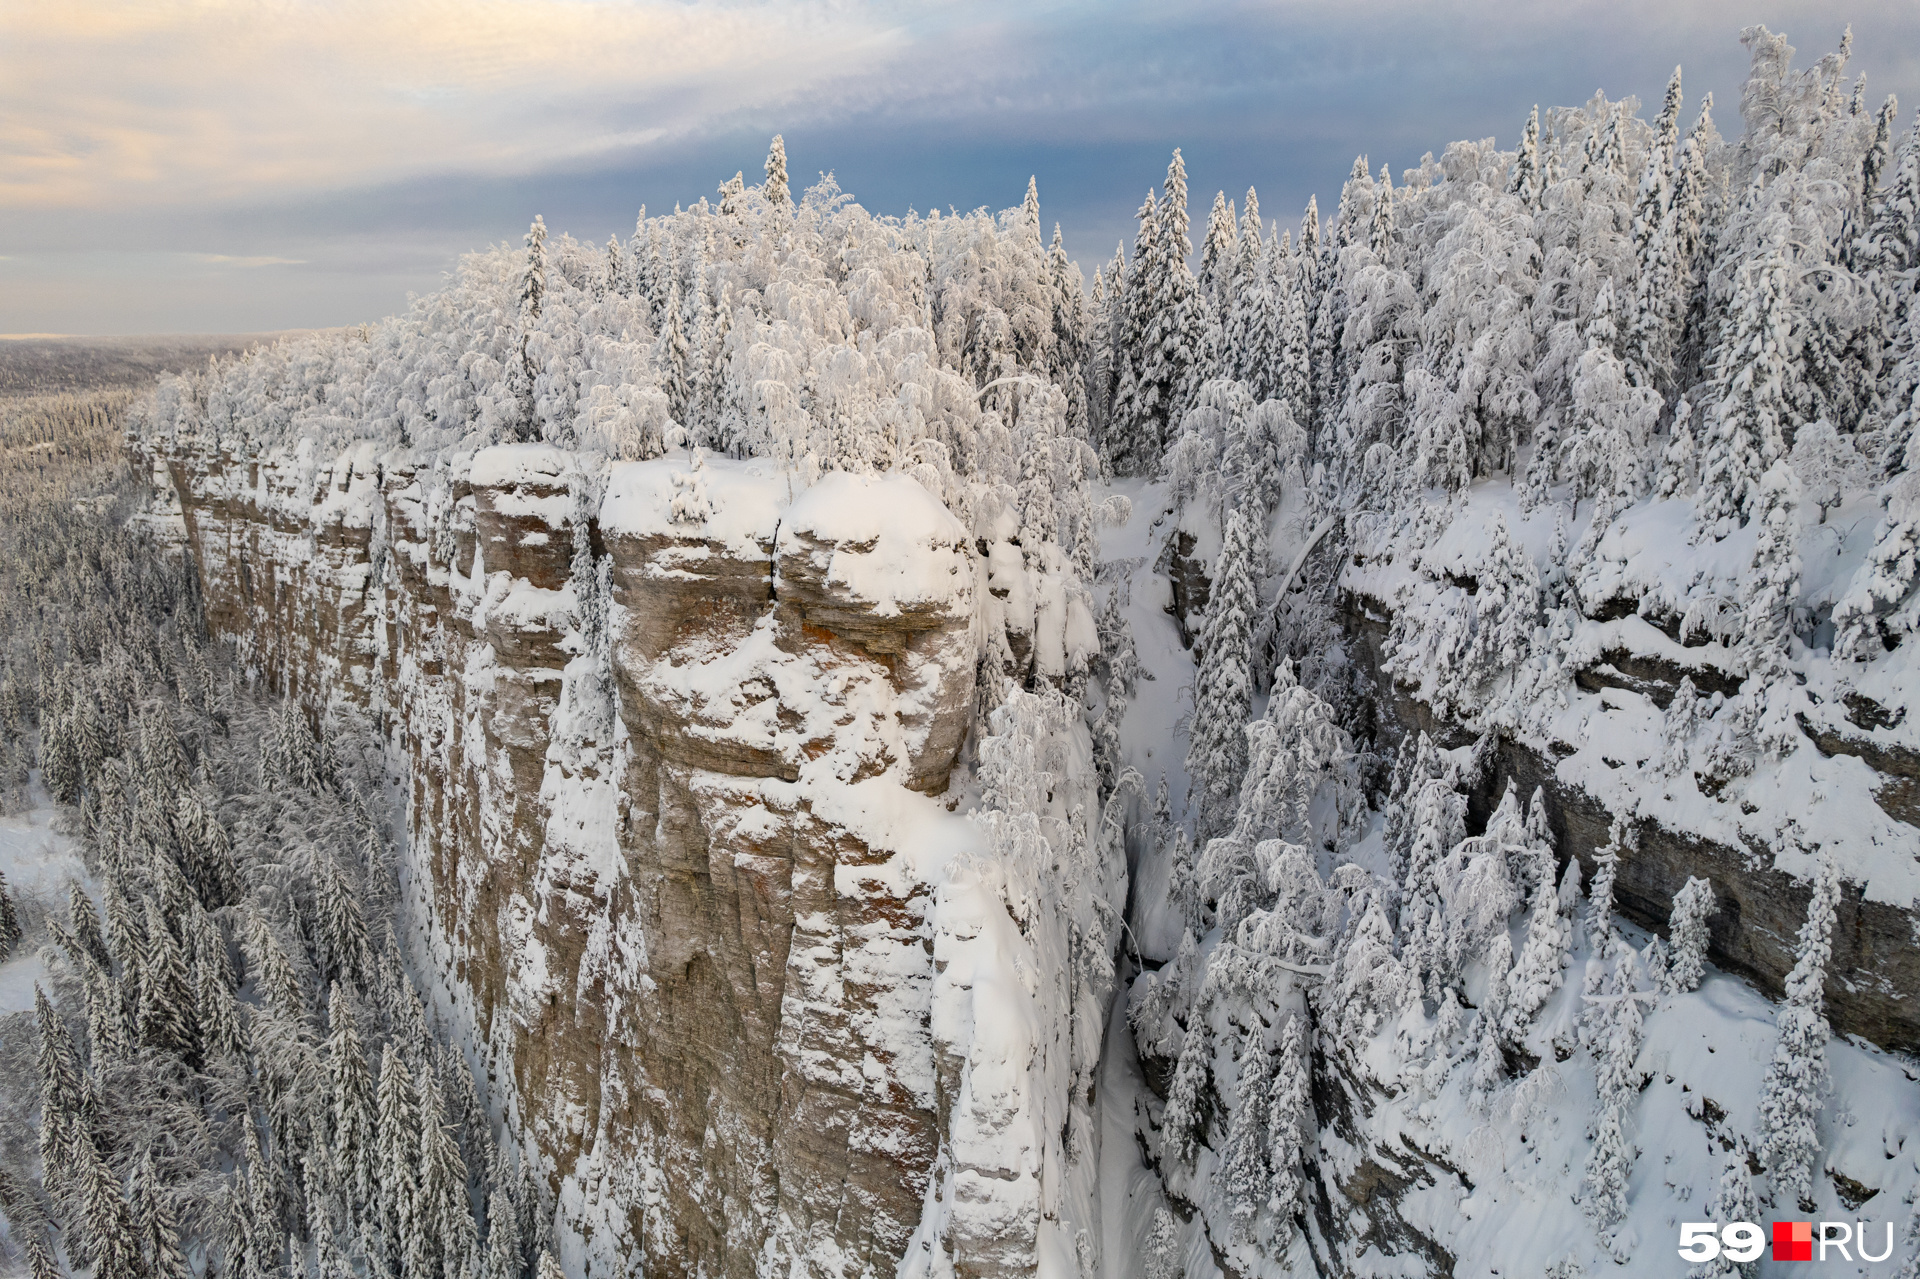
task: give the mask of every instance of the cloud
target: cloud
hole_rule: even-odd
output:
[[[1685,63],[1689,109],[1713,89],[1723,132],[1738,134],[1739,27],[1757,20],[1792,34],[1806,66],[1840,38],[1823,0],[1562,0],[1550,6],[1511,0],[931,0],[908,4],[847,0],[2,0],[0,33],[0,243],[8,247],[0,327],[105,332],[281,328],[343,323],[400,309],[407,291],[432,289],[463,250],[518,237],[536,211],[555,229],[597,239],[631,227],[634,207],[697,199],[739,167],[754,181],[768,135],[784,131],[796,182],[827,168],[873,210],[1013,204],[1036,173],[1048,222],[1058,218],[1088,274],[1132,228],[1130,215],[1176,145],[1184,147],[1199,217],[1216,187],[1235,195],[1257,183],[1267,215],[1294,224],[1310,191],[1329,210],[1355,153],[1399,171],[1457,138],[1493,136],[1510,146],[1531,104],[1581,103],[1596,89],[1656,99],[1676,61]],[[1909,0],[1861,0],[1854,60],[1873,90],[1920,98],[1920,7]]]
[[[240,256],[206,253],[195,253],[188,256],[194,261],[211,265],[222,265],[249,268],[283,265],[305,265],[307,259],[272,256]]]
[[[1746,1],[1582,0],[1560,4],[1411,0],[1034,3],[939,0],[907,6],[860,0],[741,3],[721,0],[182,0],[13,0],[0,10],[0,208],[65,210],[133,200],[150,207],[276,199],[444,176],[512,176],[621,163],[741,132],[867,121],[1001,139],[1117,142],[1181,125],[1193,136],[1287,128],[1297,137],[1430,129],[1434,113],[1544,86],[1556,73],[1655,63],[1709,48],[1728,66],[1741,58],[1733,36],[1752,13]],[[1904,83],[1920,73],[1920,18],[1887,0],[1869,4],[1877,59]],[[1814,5],[1794,0],[1760,6],[1825,48],[1839,27]]]
[[[0,16],[0,47],[6,50],[0,109],[11,125],[0,147],[0,204],[40,208],[85,206],[116,197],[173,203],[361,185],[430,173],[516,173],[686,134],[749,108],[776,108],[833,80],[866,74],[900,50],[903,40],[879,11],[827,2],[766,7],[599,0],[417,0],[260,4],[245,0],[165,0],[131,7],[115,0],[14,0]]]

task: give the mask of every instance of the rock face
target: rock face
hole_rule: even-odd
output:
[[[565,1259],[591,1272],[639,1261],[654,1275],[892,1274],[918,1223],[944,1135],[932,1003],[936,972],[929,851],[966,844],[971,828],[939,803],[968,724],[977,663],[976,566],[965,530],[911,479],[833,476],[790,503],[783,482],[751,465],[628,463],[588,476],[569,453],[533,445],[495,448],[419,470],[383,463],[369,447],[331,462],[182,449],[155,457],[156,482],[204,581],[210,624],[275,684],[366,718],[382,737],[407,795],[409,946],[423,971],[446,973],[449,1003],[487,1050],[494,1100],[525,1132],[586,1255]]]
[[[1630,825],[1638,844],[1621,858],[1615,890],[1617,907],[1643,927],[1664,933],[1674,896],[1692,875],[1710,880],[1720,907],[1710,921],[1710,957],[1723,968],[1741,974],[1774,999],[1780,997],[1810,897],[1810,885],[1772,866],[1770,858],[1638,817]],[[1897,1051],[1920,1051],[1920,953],[1912,911],[1866,898],[1858,883],[1843,883],[1825,991],[1827,1015],[1837,1034],[1855,1034]],[[1470,802],[1469,829],[1480,830],[1510,782],[1525,796],[1541,788],[1559,849],[1582,860],[1583,875],[1592,879],[1595,851],[1607,845],[1614,814],[1588,790],[1560,779],[1555,753],[1502,736]],[[1821,707],[1822,720],[1800,724],[1821,754],[1855,756],[1878,774],[1875,799],[1888,816],[1912,826],[1920,821],[1920,756],[1885,739],[1904,713],[1857,696]],[[1371,680],[1375,739],[1389,744],[1409,732],[1426,732],[1444,748],[1467,744],[1472,735],[1441,719],[1382,672],[1391,617],[1378,601],[1351,592],[1345,596],[1341,622],[1360,666]],[[1685,651],[1688,662],[1651,659],[1630,643],[1604,647],[1573,678],[1588,693],[1615,687],[1666,707],[1685,678],[1702,692],[1737,693],[1741,681],[1713,660],[1724,652],[1718,644],[1700,642]],[[1176,584],[1174,610],[1184,634],[1198,626],[1191,599],[1205,600],[1204,567],[1191,558],[1191,540],[1177,533],[1161,559]],[[1677,619],[1656,619],[1658,626],[1637,616],[1638,601],[1608,599],[1594,609],[1595,619],[1626,630],[1660,631],[1680,649]]]
[[[1621,856],[1615,890],[1616,907],[1640,925],[1664,934],[1674,896],[1693,875],[1711,881],[1719,906],[1709,921],[1711,959],[1718,965],[1746,977],[1773,998],[1780,998],[1810,897],[1810,885],[1772,867],[1771,859],[1640,818],[1629,823],[1637,844]],[[1834,1029],[1904,1052],[1920,1048],[1920,957],[1911,911],[1865,899],[1858,884],[1843,883],[1826,982],[1826,1012]],[[1553,754],[1503,736],[1469,800],[1469,827],[1480,830],[1510,782],[1525,796],[1542,789],[1557,844],[1563,853],[1578,857],[1589,881],[1596,868],[1593,853],[1607,844],[1614,815],[1585,788],[1561,781]],[[1374,602],[1350,596],[1344,619],[1356,655],[1374,681],[1378,735],[1391,742],[1404,733],[1425,731],[1441,746],[1459,746],[1472,739],[1401,689],[1381,671],[1389,624]],[[1623,665],[1609,652],[1598,666],[1575,675],[1582,686],[1622,687]],[[1642,665],[1630,677],[1646,688],[1673,687],[1696,672],[1664,671]],[[1846,753],[1852,740],[1835,733],[1809,735],[1825,754]]]

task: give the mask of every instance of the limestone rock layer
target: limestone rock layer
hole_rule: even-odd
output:
[[[363,718],[383,739],[407,816],[407,944],[422,971],[444,974],[448,1005],[485,1051],[492,1099],[534,1148],[591,1273],[639,1259],[651,1275],[747,1275],[801,1261],[818,1273],[892,1274],[919,1221],[942,1140],[939,1070],[931,1007],[936,976],[930,858],[970,837],[941,801],[972,710],[977,651],[976,562],[962,527],[909,478],[833,476],[794,500],[772,469],[756,464],[622,463],[589,475],[572,454],[529,444],[416,466],[379,458],[370,446],[330,462],[183,449],[152,457],[161,515],[199,566],[212,629],[236,641],[244,662],[336,723]]]

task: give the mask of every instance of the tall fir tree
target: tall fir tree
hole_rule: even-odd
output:
[[[35,987],[35,1013],[39,1038],[38,1067],[40,1082],[41,1119],[38,1131],[39,1147],[46,1187],[58,1199],[73,1187],[74,1166],[69,1162],[69,1152],[76,1133],[90,1142],[86,1135],[85,1094],[79,1058],[69,1030],[37,983]]]
[[[408,1068],[391,1041],[383,1049],[376,1104],[381,1210],[385,1255],[398,1265],[407,1279],[432,1279],[407,1270],[411,1250],[420,1246],[418,1237],[433,1228],[427,1214],[421,1211],[418,1169],[421,1149],[419,1110]]]
[[[147,1279],[192,1279],[192,1271],[182,1247],[173,1194],[161,1183],[155,1167],[152,1148],[144,1150],[135,1171],[132,1187],[135,1232],[145,1255]]]
[[[1308,1136],[1312,1130],[1311,1080],[1301,1016],[1289,1015],[1273,1075],[1268,1111],[1268,1158],[1272,1179],[1266,1208],[1275,1224],[1276,1248],[1283,1251],[1291,1239],[1295,1220],[1307,1208],[1307,1185],[1304,1162]]]
[[[140,1033],[143,1042],[186,1059],[197,1054],[198,1037],[191,979],[180,945],[154,899],[145,899],[146,920],[139,972]]]
[[[1779,1037],[1763,1083],[1760,1113],[1764,1137],[1759,1157],[1767,1170],[1778,1203],[1810,1209],[1820,1147],[1814,1120],[1823,1106],[1829,1079],[1826,1045],[1831,1033],[1824,1011],[1824,986],[1840,889],[1839,873],[1829,853],[1819,863],[1806,916],[1797,941],[1794,966],[1786,978],[1784,999],[1777,1011]]]
[[[330,1135],[332,1152],[356,1213],[373,1204],[379,1174],[379,1143],[376,1093],[364,1048],[344,992],[337,984],[332,989],[329,1004],[328,1072],[331,1096]]]
[[[1150,475],[1158,465],[1163,446],[1164,425],[1170,408],[1165,384],[1154,376],[1156,361],[1149,344],[1160,299],[1162,273],[1161,221],[1157,194],[1151,190],[1137,213],[1138,227],[1133,258],[1122,273],[1117,250],[1114,276],[1124,283],[1115,289],[1116,323],[1114,327],[1116,375],[1109,440],[1109,463],[1119,475]]]
[[[525,236],[526,260],[519,299],[518,324],[519,361],[515,367],[517,375],[512,381],[517,407],[512,437],[525,442],[539,437],[536,397],[540,363],[535,332],[539,324],[547,286],[546,229],[543,218],[537,214]]]
[[[1800,590],[1801,562],[1798,550],[1800,482],[1790,464],[1783,457],[1772,464],[1756,484],[1751,510],[1758,532],[1745,585],[1747,594],[1742,613],[1742,643],[1750,670],[1768,669],[1770,660],[1783,655],[1792,632],[1792,612]]]
[[[1545,186],[1545,176],[1542,169],[1539,109],[1537,103],[1531,110],[1516,151],[1516,156],[1510,175],[1507,190],[1521,200],[1523,206],[1531,212],[1538,208]]]
[[[4,875],[0,873],[0,963],[8,959],[24,937],[24,929],[20,921],[13,896],[8,886]]]
[[[1269,1161],[1269,1118],[1272,1059],[1262,1040],[1262,1031],[1256,1018],[1246,1031],[1240,1054],[1236,1104],[1232,1107],[1218,1178],[1222,1185],[1236,1242],[1253,1242],[1260,1212],[1267,1206],[1273,1174]]]
[[[1674,348],[1687,303],[1691,263],[1685,262],[1675,202],[1680,180],[1676,166],[1681,162],[1678,114],[1681,103],[1681,72],[1676,66],[1660,113],[1656,118],[1645,169],[1633,208],[1631,228],[1639,275],[1624,325],[1622,352],[1635,383],[1666,389],[1672,385]]]
[[[1201,639],[1202,652],[1196,677],[1187,766],[1199,815],[1197,829],[1203,839],[1224,831],[1233,818],[1240,783],[1247,766],[1246,726],[1252,695],[1252,634],[1257,605],[1253,576],[1256,530],[1247,511],[1237,509],[1229,514],[1222,548],[1214,568],[1212,591]]]
[[[467,1174],[454,1134],[449,1130],[442,1089],[431,1064],[421,1063],[415,1090],[420,1101],[419,1208],[416,1219],[417,1227],[430,1233],[446,1279],[464,1279],[477,1251],[476,1232],[469,1205]]]
[[[1743,1142],[1726,1152],[1715,1191],[1706,1208],[1707,1219],[1717,1222],[1745,1222],[1758,1223],[1761,1219],[1761,1211],[1754,1193],[1748,1166],[1749,1155]],[[1754,1279],[1759,1269],[1758,1260],[1742,1263],[1732,1261],[1722,1251],[1721,1255],[1691,1270],[1689,1279],[1725,1279],[1737,1275],[1744,1279]]]
[[[1162,278],[1156,305],[1147,332],[1149,376],[1166,388],[1167,413],[1159,428],[1162,450],[1197,395],[1200,386],[1213,376],[1213,352],[1208,348],[1207,309],[1188,262],[1193,250],[1189,235],[1188,196],[1185,165],[1177,147],[1169,164],[1159,211]]]
[[[1701,529],[1718,539],[1749,520],[1763,474],[1786,450],[1784,431],[1791,412],[1790,367],[1797,355],[1789,265],[1782,246],[1775,244],[1758,260],[1741,269],[1730,305],[1729,333],[1715,376],[1715,403],[1709,417],[1709,433],[1702,460],[1700,489],[1695,501]]]
[[[1520,955],[1508,977],[1508,992],[1505,1000],[1503,1034],[1509,1043],[1521,1044],[1537,1015],[1564,980],[1564,968],[1571,939],[1571,924],[1562,913],[1560,897],[1551,875],[1543,875],[1535,888],[1529,916],[1527,933]]]
[[[776,134],[771,141],[764,167],[765,179],[763,194],[768,204],[777,211],[784,211],[791,203],[788,180],[787,160],[783,137]]]
[[[83,1126],[75,1123],[69,1130],[66,1152],[78,1218],[85,1228],[75,1233],[95,1279],[146,1279],[148,1272],[141,1253],[133,1217],[119,1181]]]
[[[1672,951],[1667,972],[1667,988],[1670,992],[1683,993],[1698,989],[1704,974],[1704,962],[1709,940],[1708,920],[1715,911],[1715,896],[1709,881],[1691,875],[1679,893],[1675,894],[1669,920],[1669,934]]]

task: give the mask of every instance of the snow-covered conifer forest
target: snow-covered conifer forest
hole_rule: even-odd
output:
[[[776,137],[763,170],[596,246],[547,229],[463,260],[444,288],[379,324],[298,336],[161,379],[149,395],[11,402],[0,454],[0,1058],[0,1261],[40,1278],[584,1279],[604,1275],[1243,1277],[1775,1274],[1772,1261],[1680,1260],[1680,1223],[1821,1219],[1858,1225],[1843,1273],[1920,1275],[1920,554],[1920,127],[1848,74],[1848,42],[1810,64],[1758,26],[1740,102],[1608,100],[1516,111],[1513,138],[1455,142],[1398,175],[1361,157],[1325,217],[1217,194],[1198,229],[1179,152],[1139,209],[1137,237],[1087,275],[1044,220],[1037,184],[1010,210],[874,216],[833,182],[795,183]]]

